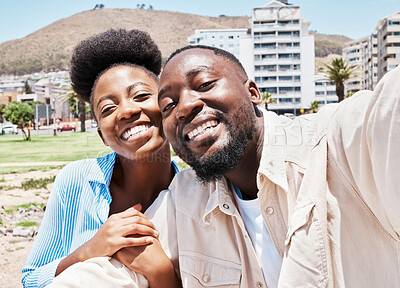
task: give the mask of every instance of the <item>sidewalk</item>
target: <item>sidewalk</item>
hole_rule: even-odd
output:
[[[5,163],[0,163],[0,167],[20,167],[29,166],[54,166],[65,165],[71,162],[61,161],[57,161],[59,162],[23,162]]]

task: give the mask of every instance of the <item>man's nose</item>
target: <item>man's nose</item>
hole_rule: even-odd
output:
[[[195,114],[202,110],[204,104],[202,100],[198,96],[193,93],[191,93],[188,91],[183,91],[180,96],[177,109],[176,118],[177,120],[182,121]]]

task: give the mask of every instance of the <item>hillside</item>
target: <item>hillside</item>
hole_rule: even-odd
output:
[[[193,34],[195,29],[249,28],[248,17],[230,17],[226,16],[216,17],[211,17],[175,12],[137,9],[100,9],[81,12],[67,18],[61,19],[23,38],[5,42],[0,44],[0,75],[11,74],[19,75],[42,71],[54,71],[67,69],[73,47],[80,41],[91,35],[97,34],[112,28],[140,29],[148,32],[159,46],[164,58],[178,48],[187,45],[187,37]],[[325,56],[331,53],[336,53],[346,37],[341,40],[336,39],[332,40],[330,35],[315,34],[317,55]]]

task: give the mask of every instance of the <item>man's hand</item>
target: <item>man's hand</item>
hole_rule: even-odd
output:
[[[157,239],[154,238],[151,244],[145,246],[135,247],[127,247],[115,252],[114,257],[134,272],[144,275],[147,279],[151,288],[164,287],[182,287],[170,260],[165,253]]]

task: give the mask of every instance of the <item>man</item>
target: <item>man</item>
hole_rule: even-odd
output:
[[[400,67],[385,77],[374,92],[364,91],[339,104],[323,109],[318,114],[300,118],[291,122],[270,112],[260,111],[261,96],[253,81],[249,80],[240,64],[226,52],[214,48],[190,46],[175,52],[166,63],[160,81],[159,102],[163,117],[164,132],[177,154],[191,166],[204,184],[203,193],[211,191],[226,178],[234,187],[235,196],[229,191],[217,191],[219,207],[212,211],[236,217],[241,229],[238,207],[246,228],[236,233],[240,252],[248,231],[262,268],[268,287],[275,287],[279,276],[279,287],[400,287],[400,237],[400,181],[398,176],[400,153]],[[218,254],[218,249],[223,249],[225,234],[214,232],[216,247],[197,251],[208,256]],[[175,203],[184,188],[181,174],[171,186],[171,190],[175,190]],[[259,221],[257,214],[243,199],[258,199],[260,203],[259,213],[264,221]],[[188,218],[196,216],[198,203],[186,208]],[[202,220],[206,223],[208,214],[210,206],[206,206]],[[250,245],[244,245],[247,249],[247,255],[252,253]],[[256,283],[248,280],[248,287],[255,287]],[[185,248],[179,247],[180,251],[191,248],[188,244]],[[194,192],[185,192],[195,199]],[[207,203],[212,203],[213,191]],[[178,237],[181,229],[177,225]],[[178,201],[176,210],[180,210]]]
[[[160,78],[159,103],[163,116],[164,132],[177,154],[194,168],[179,173],[170,185],[169,191],[163,192],[149,211],[150,217],[160,231],[160,240],[174,264],[178,260],[183,287],[400,287],[399,261],[400,257],[400,180],[398,176],[400,153],[400,67],[387,74],[374,91],[362,91],[337,105],[327,106],[317,114],[300,117],[292,121],[258,108],[261,103],[260,93],[255,83],[249,79],[239,62],[226,51],[203,46],[189,46],[177,51],[168,59]],[[117,257],[127,267],[136,262],[134,258]]]

